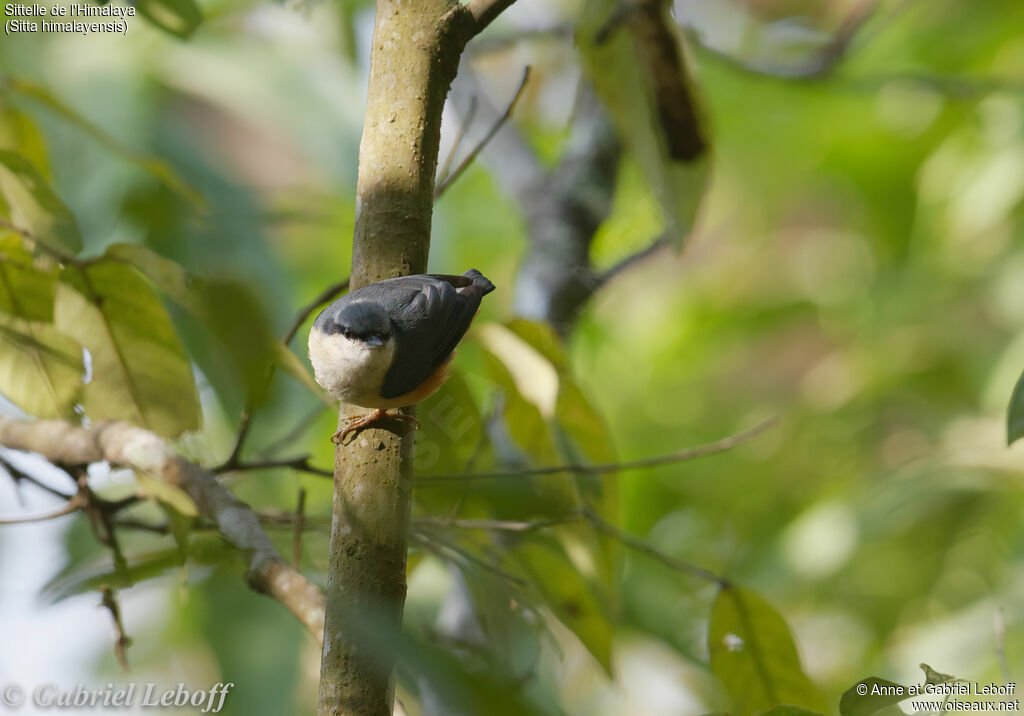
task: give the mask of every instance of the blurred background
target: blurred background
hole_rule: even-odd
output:
[[[1024,666],[1023,446],[1006,447],[1005,409],[1024,360],[1024,5],[1014,0],[883,1],[875,5],[834,0],[678,0],[673,14],[685,34],[713,149],[710,179],[697,223],[680,253],[667,247],[637,260],[579,305],[570,327],[515,322],[518,273],[530,246],[523,208],[508,191],[498,139],[435,204],[430,269],[456,273],[476,266],[498,285],[459,354],[452,382],[422,409],[417,468],[423,476],[590,459],[603,462],[660,455],[735,433],[775,414],[780,422],[745,445],[702,460],[613,473],[599,480],[603,517],[661,552],[754,589],[786,618],[806,672],[832,713],[843,690],[867,674],[917,684],[920,661],[969,680],[1015,681]],[[31,157],[78,220],[87,257],[118,243],[141,243],[199,276],[235,280],[250,288],[275,336],[325,287],[349,275],[357,161],[373,16],[371,2],[201,2],[202,21],[186,40],[135,16],[125,35],[15,34],[0,42],[0,144]],[[580,585],[567,532],[557,561],[530,561],[537,602],[509,607],[499,577],[480,578],[476,562],[509,548],[508,535],[436,534],[446,517],[534,520],[571,501],[559,480],[452,482],[416,490],[420,534],[411,556],[407,623],[464,666],[430,681],[412,657],[399,685],[413,712],[431,713],[431,692],[455,690],[485,671],[540,713],[699,714],[730,709],[727,695],[708,667],[707,623],[717,587],[617,545],[588,543],[595,581]],[[206,688],[219,681],[236,683],[223,714],[308,713],[316,702],[319,650],[284,608],[244,587],[240,561],[196,549],[185,568],[145,560],[166,547],[166,536],[132,535],[125,552],[149,566],[119,592],[131,645],[126,678],[114,658],[111,619],[81,582],[110,563],[81,516],[0,529],[0,683],[155,681]],[[520,0],[469,51],[445,114],[440,161],[465,133],[455,164],[490,124],[481,109],[465,130],[470,103],[504,108],[530,63],[533,72],[510,122],[544,167],[556,167],[577,124],[582,71],[570,31],[586,3]],[[311,454],[314,465],[330,467],[336,414],[290,376],[278,376],[255,416],[247,447],[251,455]],[[228,456],[246,398],[187,316],[167,306],[194,363],[205,423],[178,443],[191,458],[214,465]],[[302,572],[325,581],[331,480],[285,469],[229,473],[224,480],[249,504],[268,515],[294,510],[299,489],[307,490]],[[597,268],[613,266],[661,234],[664,221],[641,165],[627,153],[614,169],[614,191],[590,252]],[[1,514],[40,513],[61,503],[37,488],[0,479]],[[509,333],[530,344],[543,364],[498,365]],[[131,490],[132,476],[96,468],[96,489]],[[536,390],[554,374],[558,405],[547,408]],[[268,524],[285,555],[292,552],[291,528]],[[582,604],[552,606],[554,592],[577,589]],[[307,323],[292,346],[303,362]]]

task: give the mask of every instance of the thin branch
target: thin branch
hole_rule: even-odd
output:
[[[306,320],[316,309],[330,301],[349,288],[349,279],[347,278],[327,288],[312,301],[301,309],[296,315],[291,325],[282,338],[282,342],[287,346],[291,341],[299,329]]]
[[[475,565],[504,579],[510,583],[520,586],[526,585],[524,580],[507,572],[466,550],[454,543],[432,532],[414,529],[410,533],[412,537],[418,540],[422,546],[433,552],[440,558],[445,559],[445,550],[462,558],[467,562]]]
[[[71,497],[66,504],[51,512],[35,516],[28,516],[0,519],[0,525],[5,525],[24,524],[42,522],[52,520],[75,512],[83,508],[86,503],[84,496],[77,494]]]
[[[502,13],[516,1],[514,0],[471,0],[466,8],[475,22],[474,34],[478,34],[482,31]]]
[[[322,402],[318,402],[316,406],[290,430],[275,441],[262,449],[257,451],[257,456],[264,457],[274,454],[283,447],[291,445],[308,429],[313,425],[320,415],[324,413],[328,408],[326,404]]]
[[[667,234],[663,234],[641,249],[627,256],[595,276],[594,281],[594,290],[597,290],[625,271],[660,251],[671,244],[671,239]]]
[[[554,518],[525,521],[486,519],[469,519],[421,517],[412,519],[413,525],[441,528],[448,528],[503,531],[523,533],[578,521],[584,518],[584,514],[580,512],[576,512],[563,516]]]
[[[861,29],[877,9],[877,3],[872,0],[861,0],[850,12],[837,30],[825,44],[800,65],[794,66],[764,66],[746,61],[702,42],[702,38],[691,28],[686,32],[690,39],[714,57],[735,68],[748,73],[785,79],[817,79],[828,75],[848,54],[850,46]],[[902,7],[893,12],[894,16]]]
[[[669,454],[629,461],[590,465],[573,463],[553,466],[482,473],[452,474],[418,477],[413,481],[416,486],[427,486],[449,482],[509,478],[517,478],[565,473],[566,474],[601,474],[636,469],[644,469],[691,460],[727,451],[749,441],[775,424],[778,416],[767,419],[750,429],[713,442],[683,449]]]
[[[589,509],[585,509],[583,515],[596,529],[631,549],[647,556],[676,571],[715,583],[723,588],[730,588],[731,584],[728,580],[706,569],[669,556],[648,545],[643,541],[627,533],[605,521]]]
[[[292,566],[297,570],[301,568],[302,545],[302,541],[305,519],[305,512],[306,490],[300,486],[298,494],[297,503],[295,513],[295,524],[293,538],[293,547]]]
[[[434,186],[446,180],[449,174],[451,166],[464,138],[466,130],[471,126],[474,119],[478,104],[478,97],[472,96],[469,103],[469,107],[464,118],[461,119],[458,129],[451,148],[437,175]]]
[[[256,460],[236,463],[232,465],[225,464],[212,469],[217,474],[232,472],[248,471],[262,469],[287,468],[323,477],[333,477],[333,472],[322,468],[318,468],[309,464],[310,455],[298,456],[300,457],[289,458]]]
[[[126,633],[123,622],[119,603],[114,590],[104,584],[102,588],[102,604],[110,613],[115,627],[116,637],[114,649],[117,660],[122,670],[126,675],[129,671],[129,665],[127,659],[127,648],[131,646],[132,640]]]
[[[165,442],[154,433],[123,422],[101,422],[88,429],[58,420],[26,421],[0,417],[0,445],[10,448],[35,452],[58,464],[82,465],[103,461],[151,474],[185,491],[196,505],[201,515],[215,524],[223,537],[241,551],[247,562],[247,581],[251,587],[281,602],[305,625],[318,641],[322,638],[326,602],[322,592],[283,560],[252,510],[219,482],[213,473],[172,452]]]
[[[434,201],[438,199],[450,185],[456,181],[475,159],[480,152],[510,118],[523,92],[531,73],[531,65],[525,67],[522,79],[518,88],[505,110],[483,138],[469,153],[450,175],[446,176],[434,189]]]
[[[346,278],[326,289],[311,302],[300,309],[282,338],[282,343],[286,348],[301,326],[313,311],[348,288],[350,279]],[[241,414],[239,426],[233,447],[227,459],[214,470],[217,472],[225,472],[238,467],[245,441],[251,427],[253,407],[248,396],[246,404]],[[272,362],[268,367],[266,381],[270,381],[274,373],[275,367]]]

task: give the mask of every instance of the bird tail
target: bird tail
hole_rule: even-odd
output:
[[[476,288],[480,293],[481,297],[495,290],[495,285],[476,269],[469,269],[462,275],[472,280],[472,286]]]

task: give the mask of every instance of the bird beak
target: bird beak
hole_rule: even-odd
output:
[[[376,346],[380,346],[384,344],[382,340],[379,336],[373,335],[364,340],[369,345]]]

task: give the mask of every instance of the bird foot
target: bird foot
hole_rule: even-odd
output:
[[[416,417],[399,412],[392,413],[385,410],[376,409],[367,414],[347,416],[344,420],[347,424],[332,435],[331,441],[336,444],[341,444],[348,435],[363,429],[383,419],[392,419],[409,424],[415,429],[422,427]]]

